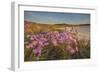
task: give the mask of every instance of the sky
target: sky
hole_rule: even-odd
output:
[[[24,11],[24,21],[28,21],[40,23],[49,24],[58,24],[62,23],[71,24],[90,24],[90,14],[76,13],[68,13],[54,12],[47,12],[33,11]]]

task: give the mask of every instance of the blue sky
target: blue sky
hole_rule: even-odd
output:
[[[24,11],[24,20],[34,22],[43,23],[47,24],[46,23],[54,24],[59,23],[75,24],[90,24],[90,14],[75,13],[68,13],[54,12],[46,12],[32,11]]]

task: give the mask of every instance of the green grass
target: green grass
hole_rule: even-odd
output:
[[[76,54],[72,55],[71,55],[63,49],[65,48],[64,45],[61,44],[61,45],[54,47],[50,45],[44,47],[42,51],[42,53],[39,59],[40,61],[49,60],[57,60],[70,59],[85,59],[90,58],[90,44],[88,43],[87,45],[83,45],[85,44],[81,42],[84,42],[82,40],[78,41],[79,42],[78,45],[79,50]],[[35,58],[33,51],[32,53],[32,49],[29,49],[25,48],[24,51],[25,49],[24,54],[25,54],[24,59],[26,61],[36,61],[36,56]]]

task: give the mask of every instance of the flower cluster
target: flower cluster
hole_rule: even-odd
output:
[[[48,32],[41,32],[37,34],[31,35],[27,35],[27,38],[29,38],[29,40],[25,47],[29,49],[33,49],[32,50],[34,54],[37,58],[38,60],[41,55],[42,50],[44,46],[48,45],[52,44],[50,45],[56,46],[60,44],[66,44],[67,45],[65,49],[65,50],[71,54],[77,53],[75,52],[78,51],[77,45],[77,41],[75,37],[74,33],[66,31],[61,32],[55,31],[52,31]]]

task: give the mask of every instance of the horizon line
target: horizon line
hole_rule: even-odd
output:
[[[88,24],[90,25],[90,23],[82,23],[78,24],[68,23],[43,23],[34,21],[24,20],[25,23],[25,21],[28,22],[36,23],[43,24],[53,24],[51,25],[56,24],[66,24],[73,25],[77,25]]]

